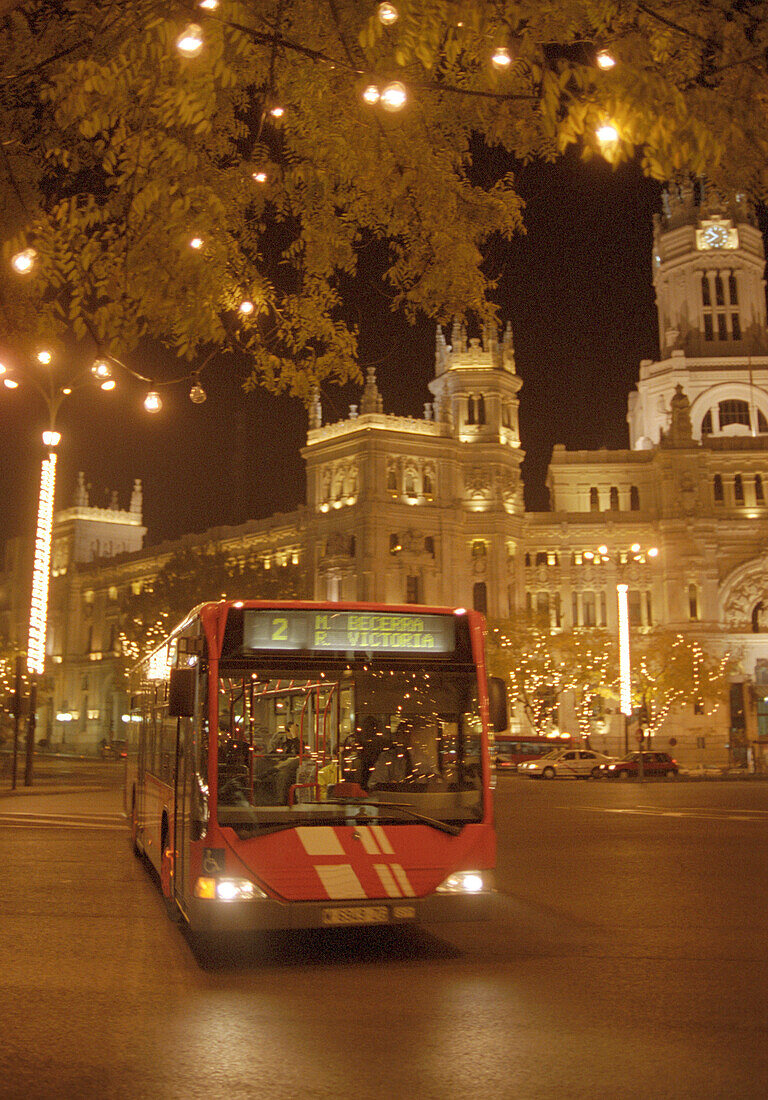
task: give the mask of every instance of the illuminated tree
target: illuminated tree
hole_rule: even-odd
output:
[[[644,706],[648,716],[644,726],[649,736],[655,735],[673,709],[684,704],[696,705],[701,714],[713,715],[719,706],[726,702],[732,661],[730,654],[718,656],[707,650],[700,640],[662,629],[638,636],[632,640],[632,675],[633,703]]]
[[[540,735],[546,734],[551,727],[551,720],[560,696],[566,685],[567,679],[556,645],[557,635],[553,634],[547,621],[535,616],[520,616],[513,620],[491,625],[488,632],[488,653],[489,667],[492,674],[502,677],[507,684],[510,702],[515,707],[521,707],[533,730]]]
[[[139,592],[129,594],[122,606],[120,643],[126,670],[160,643],[193,607],[208,600],[258,598],[271,599],[308,598],[308,579],[304,566],[292,562],[276,563],[268,568],[259,560],[237,561],[229,554],[212,546],[198,547],[181,548],[171,556],[155,577],[144,584]]]
[[[618,649],[615,639],[603,629],[590,629],[563,633],[553,638],[553,646],[560,660],[563,670],[564,688],[571,692],[580,736],[586,740],[590,735],[596,715],[602,708],[604,700],[615,698],[618,672]]]
[[[616,162],[637,156],[648,174],[663,180],[704,173],[715,186],[767,195],[766,5],[721,0],[608,3],[596,0],[395,0],[385,21],[366,0],[205,0],[194,5],[157,0],[0,0],[0,215],[6,260],[17,254],[24,278],[2,265],[0,301],[3,329],[17,340],[56,328],[92,340],[96,351],[124,357],[147,335],[197,363],[225,348],[247,353],[253,382],[307,397],[316,382],[355,374],[356,335],[342,306],[349,281],[359,270],[381,282],[393,308],[443,321],[469,310],[490,321],[492,280],[482,265],[486,242],[521,231],[521,204],[511,172],[516,160],[554,159],[572,144]]]

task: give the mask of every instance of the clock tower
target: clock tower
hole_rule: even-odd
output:
[[[726,201],[700,184],[668,191],[664,197],[664,213],[655,219],[654,236],[653,277],[658,309],[661,357],[682,349],[686,355],[717,357],[766,351],[766,304],[763,274],[765,263],[763,240],[752,209],[744,195],[736,195]]]
[[[654,218],[653,277],[658,311],[660,360],[641,362],[636,394],[630,394],[627,414],[632,449],[645,449],[657,445],[670,428],[674,396],[679,385],[689,400],[693,443],[707,436],[768,434],[768,330],[766,326],[765,259],[764,242],[752,208],[745,196],[738,194],[726,199],[699,182],[665,192],[662,213]]]

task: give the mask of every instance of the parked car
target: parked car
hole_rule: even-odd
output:
[[[536,760],[521,764],[518,769],[519,773],[531,777],[550,779],[555,777],[596,778],[601,774],[601,768],[613,759],[609,756],[587,749],[574,749],[556,749]]]
[[[677,763],[667,752],[650,751],[632,752],[625,758],[602,765],[599,773],[601,777],[624,779],[640,777],[639,762],[642,755],[644,777],[655,777],[676,778],[680,771]]]

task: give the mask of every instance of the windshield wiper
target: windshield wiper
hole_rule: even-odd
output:
[[[414,809],[410,804],[391,802],[382,802],[357,799],[326,799],[324,804],[331,804],[401,810],[415,820],[451,835],[456,836],[460,834],[461,828],[446,822],[426,816]]]

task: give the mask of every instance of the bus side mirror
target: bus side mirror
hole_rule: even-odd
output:
[[[195,687],[196,671],[195,667],[171,668],[168,695],[168,711],[170,717],[193,717],[195,712]]]
[[[508,719],[507,714],[508,708],[506,683],[499,677],[488,677],[489,712],[490,724],[494,732],[502,732],[508,728]]]

